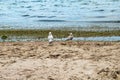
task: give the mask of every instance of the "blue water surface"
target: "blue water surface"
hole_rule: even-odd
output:
[[[120,23],[120,0],[0,0],[0,26],[2,26],[4,28],[3,26],[13,26],[10,28],[38,28],[59,27],[63,26],[65,27],[72,26],[76,27],[83,26],[95,25],[106,26],[115,27],[119,27]]]

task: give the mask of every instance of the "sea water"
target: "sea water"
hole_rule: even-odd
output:
[[[96,25],[101,26],[116,27],[120,27],[120,0],[0,0],[0,28],[3,29],[7,28],[8,29],[19,29],[17,28],[26,29],[32,28],[34,29],[38,29],[54,27],[80,27]]]

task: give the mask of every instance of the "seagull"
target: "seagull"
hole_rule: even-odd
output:
[[[53,36],[51,32],[49,32],[48,38],[49,44],[52,44],[53,40]]]
[[[73,34],[71,32],[67,38],[67,40],[72,40],[73,38]]]

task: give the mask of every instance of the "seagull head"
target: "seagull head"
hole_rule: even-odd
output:
[[[52,35],[51,31],[50,33],[49,31],[49,35]]]
[[[70,33],[70,36],[72,36],[72,33]]]

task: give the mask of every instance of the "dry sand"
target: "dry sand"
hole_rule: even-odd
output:
[[[0,43],[0,80],[120,80],[120,42],[73,42],[70,41],[66,42],[54,42],[54,44],[52,46],[48,45],[48,42],[8,42]]]

